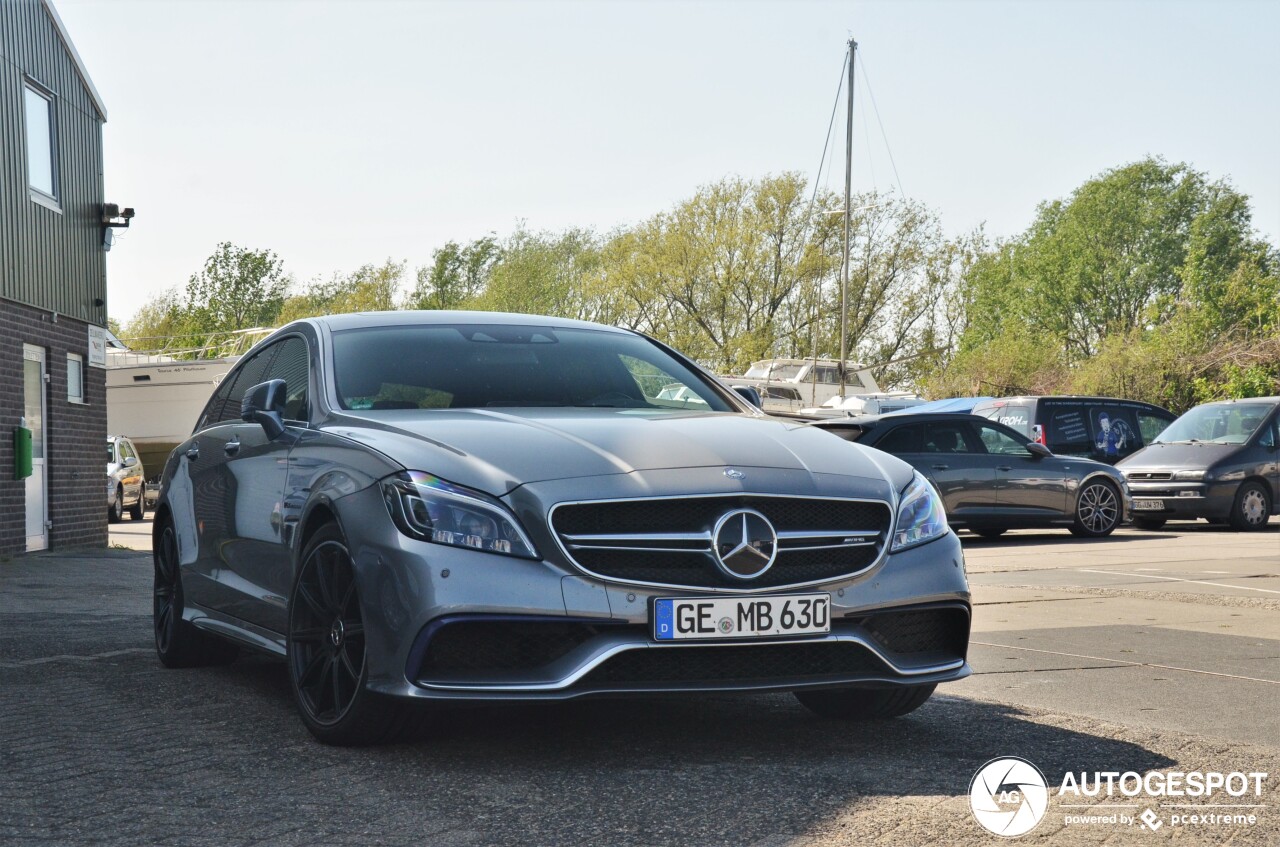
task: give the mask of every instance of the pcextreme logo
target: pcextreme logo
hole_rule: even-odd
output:
[[[1067,771],[1057,790],[1058,806],[1065,826],[1110,826],[1135,827],[1153,833],[1167,824],[1174,827],[1210,827],[1253,826],[1266,805],[1261,800],[1268,773],[1252,771],[1151,771],[1144,774],[1133,771]],[[988,831],[1001,837],[1014,838],[1030,833],[1047,816],[1050,793],[1043,771],[1027,760],[1017,757],[1001,757],[987,762],[975,774],[969,785],[970,808],[977,822]]]

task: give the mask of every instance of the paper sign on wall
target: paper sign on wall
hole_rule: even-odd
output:
[[[107,334],[105,328],[91,325],[88,328],[88,365],[102,368],[106,368],[106,358]]]

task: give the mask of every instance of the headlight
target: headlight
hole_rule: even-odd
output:
[[[1209,476],[1208,472],[1204,470],[1187,470],[1183,471],[1178,471],[1173,474],[1173,480],[1180,481],[1196,481],[1201,480]]]
[[[930,483],[917,472],[902,493],[899,506],[895,533],[890,552],[897,552],[937,538],[947,533],[948,529],[944,508],[940,498]]]
[[[439,544],[535,559],[539,557],[532,543],[506,508],[485,494],[458,486],[427,473],[408,471],[386,479],[381,482],[385,502],[392,519],[400,531],[413,538]]]

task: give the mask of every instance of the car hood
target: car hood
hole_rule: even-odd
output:
[[[1243,445],[1199,442],[1195,443],[1155,443],[1135,452],[1116,464],[1125,471],[1146,470],[1170,470],[1206,468],[1216,462],[1227,458],[1241,449]]]
[[[689,468],[770,468],[889,481],[898,491],[910,481],[911,468],[890,456],[852,444],[819,429],[782,420],[741,414],[623,409],[556,409],[502,410],[389,410],[367,414],[349,413],[325,427],[332,432],[367,444],[406,468],[428,472],[451,481],[500,496],[523,484],[551,480]]]

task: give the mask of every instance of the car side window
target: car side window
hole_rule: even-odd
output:
[[[874,445],[879,450],[896,455],[903,453],[917,453],[923,451],[923,425],[916,424],[896,427],[889,432]]]
[[[1025,456],[1029,455],[1024,442],[995,427],[984,424],[978,424],[977,427],[981,441],[987,453],[999,455],[1014,455]]]
[[[981,452],[970,444],[966,435],[966,424],[951,422],[928,423],[925,430],[924,452],[931,453],[948,453],[952,454]]]
[[[292,336],[274,345],[278,350],[268,369],[259,382],[280,379],[286,383],[286,403],[283,419],[293,421],[309,421],[308,395],[309,391],[309,360],[306,340],[297,336]]]
[[[248,389],[264,381],[263,377],[279,345],[274,344],[259,351],[244,361],[224,380],[223,387],[216,393],[200,423],[200,429],[224,423],[241,421],[241,403],[244,395]]]
[[[1263,432],[1258,442],[1259,446],[1269,448],[1277,446],[1277,428],[1280,427],[1280,418],[1273,418],[1264,428]]]
[[[1144,444],[1149,444],[1171,423],[1173,419],[1153,415],[1139,410],[1136,415],[1140,437]]]

